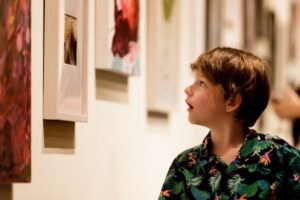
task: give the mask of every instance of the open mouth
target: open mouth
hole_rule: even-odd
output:
[[[190,111],[194,108],[193,107],[186,99],[186,103],[188,106],[187,110]]]

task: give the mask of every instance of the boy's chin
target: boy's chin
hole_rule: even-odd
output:
[[[203,125],[197,121],[196,120],[191,118],[190,116],[188,119],[188,120],[191,124],[196,125]]]
[[[189,116],[188,119],[189,123],[193,124],[194,125],[198,125],[206,127],[208,126],[204,125],[206,124],[198,120],[194,119]]]

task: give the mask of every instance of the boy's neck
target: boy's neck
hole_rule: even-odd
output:
[[[230,163],[230,161],[234,160],[234,159],[242,145],[244,141],[246,133],[247,130],[242,126],[240,126],[235,124],[231,126],[224,126],[225,128],[220,127],[219,129],[212,129],[211,131],[212,147],[211,151],[216,155],[221,158],[226,162],[224,163]]]

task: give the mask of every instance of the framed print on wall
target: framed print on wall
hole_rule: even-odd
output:
[[[176,108],[178,92],[178,69],[179,41],[179,0],[149,0],[147,3],[147,72],[147,106],[149,111],[153,111],[166,113]]]
[[[215,0],[206,0],[206,24],[205,31],[206,29],[206,34],[205,39],[206,37],[206,42],[205,47],[206,45],[206,50],[209,50],[218,46],[221,44],[222,31],[222,23],[221,23],[223,11],[224,2],[223,1]]]
[[[87,42],[87,0],[45,0],[45,12],[44,35],[44,119],[72,121],[79,121],[83,122],[87,121]]]
[[[124,75],[138,75],[140,72],[140,43],[139,38],[140,8],[140,4],[139,0],[95,0],[95,17],[96,15],[95,24],[95,59],[96,69],[106,70]]]
[[[295,68],[295,70],[299,71],[300,65],[300,46],[299,48],[300,40],[300,36],[299,38],[300,30],[300,1],[299,1],[293,0],[295,1],[291,1],[289,8],[289,17],[290,19],[288,25],[288,64],[291,68]],[[293,76],[295,77],[290,76],[292,82],[296,83],[300,80],[296,71]]]
[[[0,116],[0,184],[7,184],[17,182],[31,182],[31,91],[31,0],[20,0],[4,1],[0,0],[0,22],[1,26],[0,31]]]

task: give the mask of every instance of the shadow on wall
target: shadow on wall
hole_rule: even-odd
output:
[[[73,122],[66,121],[48,120],[44,120],[44,147],[43,152],[45,153],[66,154],[74,154],[75,146],[75,123]]]
[[[107,71],[100,70],[96,70],[96,75],[95,79],[96,83],[96,99],[99,100],[107,101],[112,102],[124,104],[128,104],[129,100],[128,95],[128,77],[120,74]]]
[[[1,200],[10,200],[14,199],[12,197],[12,184],[0,184],[0,194]]]

